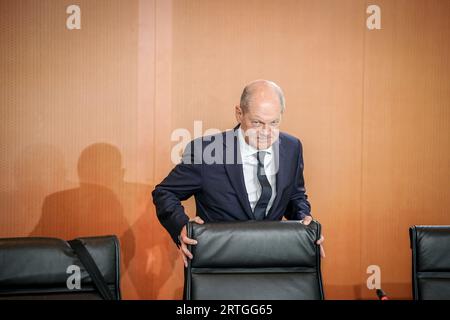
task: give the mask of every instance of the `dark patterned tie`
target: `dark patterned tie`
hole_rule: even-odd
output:
[[[264,165],[264,159],[266,155],[266,151],[259,151],[257,154],[258,163],[257,172],[257,177],[261,186],[261,194],[259,199],[254,209],[254,213],[256,220],[263,220],[265,217],[268,204],[272,195],[272,189],[269,182],[265,172]]]

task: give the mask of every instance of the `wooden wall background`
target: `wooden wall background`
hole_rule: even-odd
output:
[[[326,297],[330,299],[372,299],[375,295],[366,288],[367,266],[380,265],[382,286],[392,298],[411,299],[411,275],[408,227],[414,224],[450,224],[450,23],[448,17],[450,2],[445,0],[322,0],[318,1],[282,0],[211,1],[203,0],[80,0],[74,3],[64,0],[1,0],[0,5],[0,131],[0,237],[40,235],[70,238],[75,236],[114,233],[120,235],[124,254],[122,289],[126,299],[179,299],[182,294],[183,268],[175,247],[156,219],[149,192],[174,167],[170,160],[171,149],[177,142],[170,139],[174,129],[185,128],[194,134],[194,121],[202,121],[202,129],[217,128],[222,130],[234,127],[234,108],[244,84],[256,78],[273,79],[284,89],[288,104],[281,129],[299,137],[304,143],[305,177],[314,215],[323,225],[327,258],[322,262]],[[81,30],[66,30],[66,7],[76,3],[81,9]],[[381,7],[382,30],[368,30],[366,8],[371,3]],[[195,215],[193,201],[187,201],[186,207],[190,215]]]

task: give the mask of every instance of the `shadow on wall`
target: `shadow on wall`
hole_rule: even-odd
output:
[[[172,275],[176,258],[176,251],[165,236],[164,231],[159,225],[151,200],[151,194],[152,186],[142,184],[125,182],[121,153],[115,146],[105,143],[97,143],[89,146],[81,152],[78,162],[79,187],[53,193],[45,197],[42,207],[42,216],[30,236],[58,237],[64,239],[71,239],[83,236],[92,236],[114,234],[118,236],[121,244],[121,272],[123,297],[134,299],[155,299],[158,295],[159,290]]]
[[[40,217],[43,200],[45,196],[59,190],[73,187],[73,184],[66,180],[66,171],[64,155],[58,148],[52,145],[44,144],[38,144],[24,147],[14,159],[14,166],[10,176],[6,175],[1,177],[9,190],[0,193],[0,237],[23,237],[28,235],[32,231]]]

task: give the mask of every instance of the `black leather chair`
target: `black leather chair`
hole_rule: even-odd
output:
[[[410,228],[410,236],[412,252],[412,264],[413,296],[415,300],[450,300],[450,226],[414,226]]]
[[[0,299],[102,299],[102,295],[98,291],[86,269],[67,241],[54,238],[30,238],[8,238],[0,239]],[[120,254],[119,243],[115,236],[78,238],[84,246],[96,264],[111,294],[112,299],[120,299],[120,282],[119,278]],[[79,267],[81,288],[69,289],[67,283],[70,276],[75,273],[68,267],[75,266]]]
[[[301,299],[315,300],[324,299],[320,266],[320,247],[314,243],[320,238],[321,228],[319,222],[312,222],[308,227],[296,221],[247,221],[241,222],[207,223],[201,225],[190,222],[187,227],[188,236],[197,240],[198,244],[194,246],[188,246],[194,257],[189,263],[185,271],[185,299],[192,300],[252,300],[256,299],[267,300],[284,299],[288,300]]]

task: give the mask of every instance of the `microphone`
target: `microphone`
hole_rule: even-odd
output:
[[[377,289],[376,291],[377,297],[378,295],[379,300],[389,300],[389,299],[385,292],[380,288],[381,289]]]

